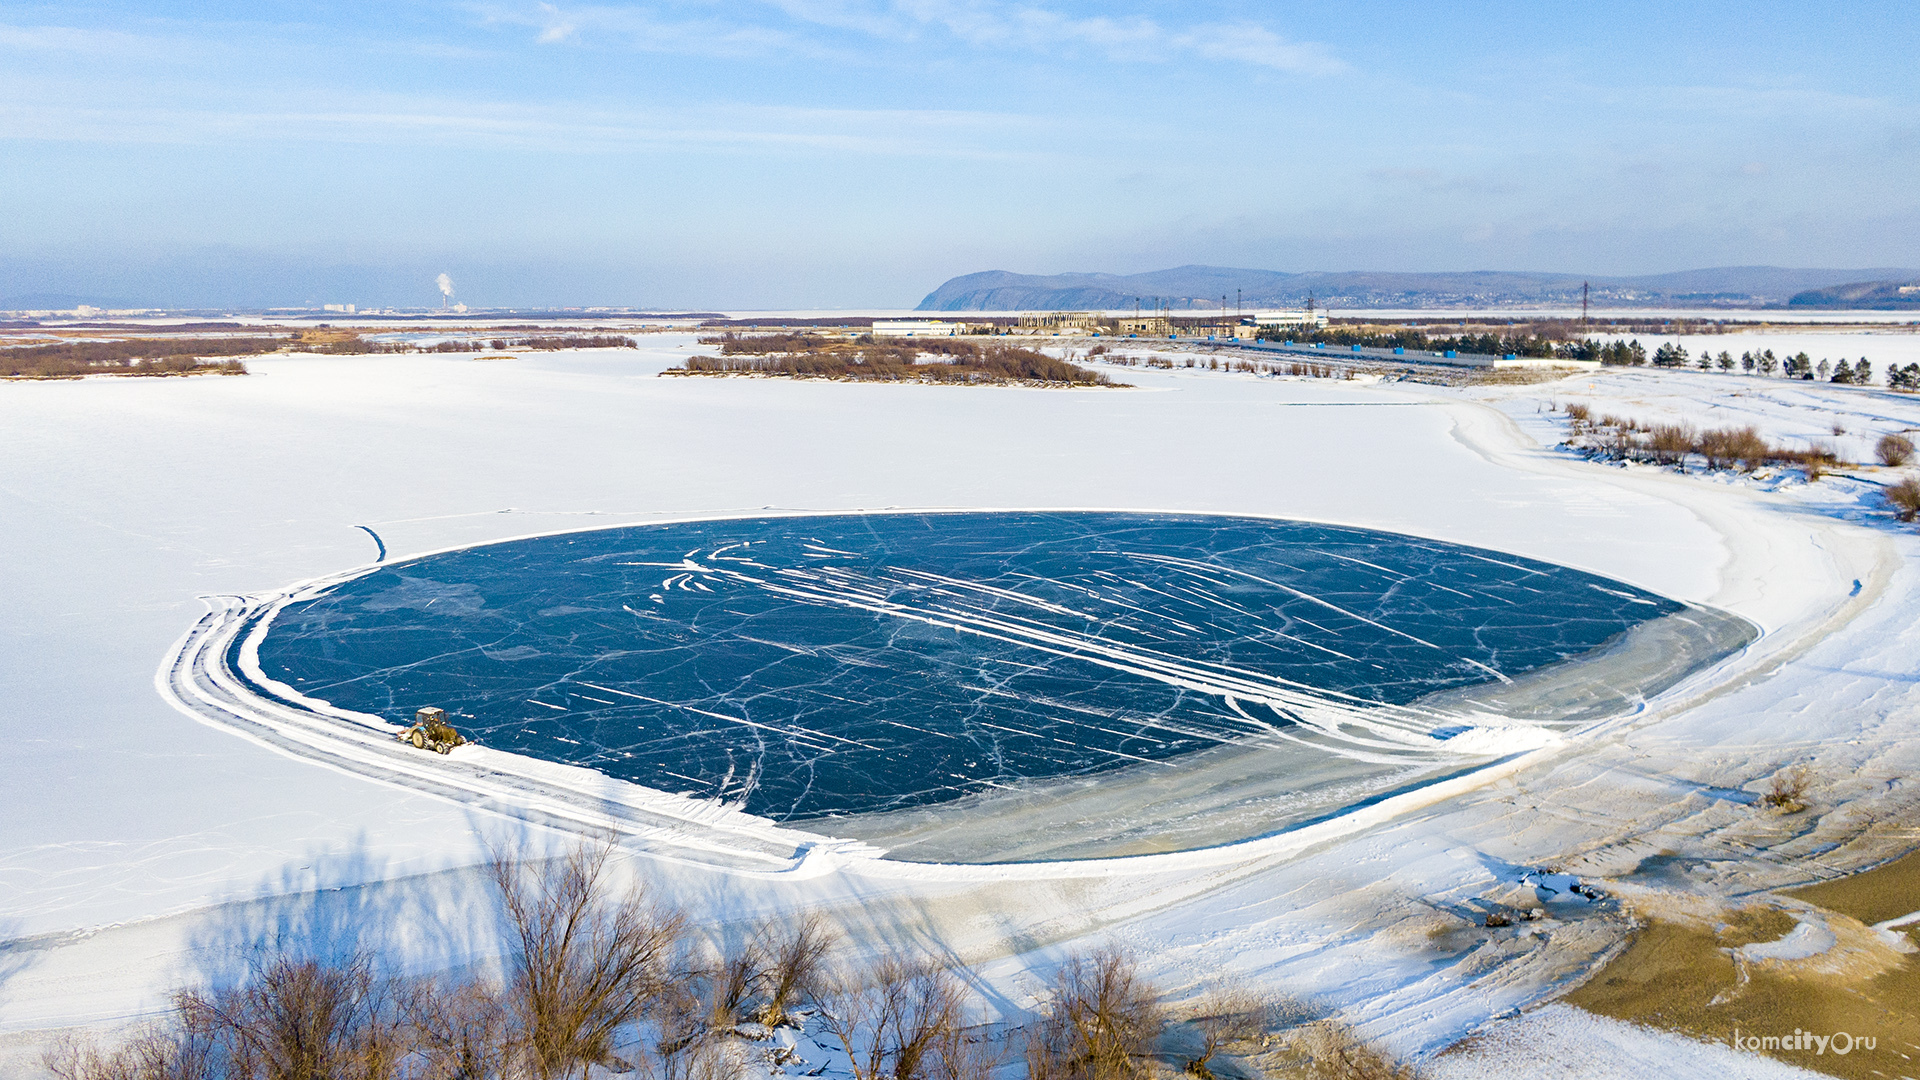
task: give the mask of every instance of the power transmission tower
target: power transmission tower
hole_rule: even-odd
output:
[[[1588,304],[1589,306],[1589,282],[1583,282],[1582,295],[1582,321],[1584,326],[1589,323]]]

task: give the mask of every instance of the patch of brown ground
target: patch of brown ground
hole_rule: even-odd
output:
[[[1797,961],[1736,962],[1730,950],[1744,944],[1775,940],[1794,928],[1794,914],[1765,904],[1744,909],[1719,925],[1655,918],[1637,934],[1628,949],[1562,1001],[1591,1011],[1729,1046],[1735,1035],[1791,1035],[1797,1029],[1824,1036],[1839,1032],[1876,1038],[1876,1048],[1856,1047],[1846,1055],[1789,1049],[1759,1051],[1782,1061],[1833,1076],[1867,1078],[1920,1076],[1920,957],[1886,948],[1866,926],[1920,909],[1920,856],[1912,855],[1872,871],[1784,894],[1819,907],[1842,944],[1824,954]]]
[[[1897,918],[1920,910],[1920,850],[1869,871],[1789,891],[1782,894],[1849,916],[1869,925]]]

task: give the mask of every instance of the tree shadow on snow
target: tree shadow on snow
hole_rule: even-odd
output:
[[[505,931],[498,900],[483,863],[394,876],[390,859],[373,849],[362,834],[341,851],[324,851],[289,864],[254,888],[258,898],[228,903],[212,909],[186,942],[186,968],[176,975],[176,985],[222,988],[241,983],[276,959],[342,962],[364,954],[382,972],[395,975],[422,975],[496,965]],[[499,831],[499,822],[488,820],[487,827]]]

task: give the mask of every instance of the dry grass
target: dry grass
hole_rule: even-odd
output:
[[[1501,368],[1475,372],[1466,381],[1466,385],[1531,385],[1561,380],[1579,373],[1579,369],[1568,367],[1531,366],[1527,367]]]
[[[1242,983],[1228,983],[1213,990],[1191,1006],[1189,1023],[1200,1032],[1202,1041],[1199,1055],[1184,1062],[1183,1072],[1203,1080],[1215,1080],[1211,1064],[1215,1058],[1225,1050],[1260,1039],[1273,1025],[1276,1010],[1270,999]]]
[[[1280,1050],[1261,1058],[1262,1071],[1273,1080],[1416,1080],[1418,1073],[1410,1064],[1401,1062],[1384,1049],[1363,1039],[1347,1025],[1331,1020],[1320,1020],[1304,1024],[1286,1033]]]

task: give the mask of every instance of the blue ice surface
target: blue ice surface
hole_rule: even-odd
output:
[[[457,727],[495,748],[582,766],[657,789],[722,799],[785,821],[922,806],[1037,779],[1090,774],[1173,757],[1292,723],[1287,708],[1262,699],[1261,686],[1292,687],[1363,703],[1394,703],[1575,657],[1682,605],[1621,583],[1548,563],[1409,536],[1286,520],[1112,512],[882,513],[716,520],[580,532],[487,545],[384,565],[278,614],[259,649],[263,671],[315,700],[400,721],[427,704],[444,707]]]

